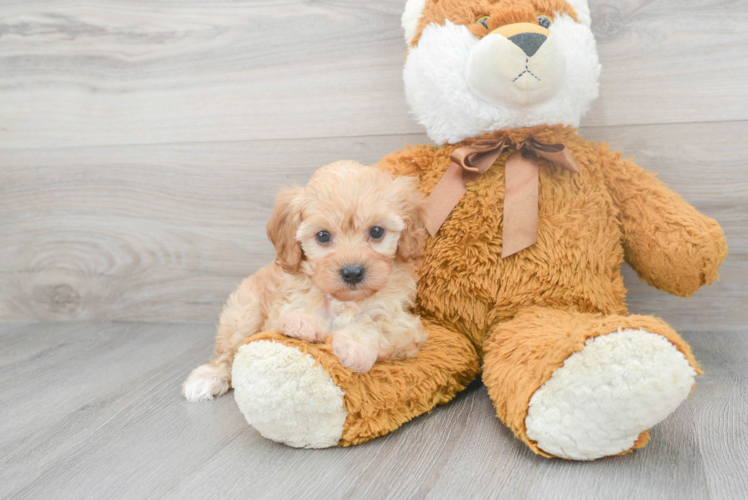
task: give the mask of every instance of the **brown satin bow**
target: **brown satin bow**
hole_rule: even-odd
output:
[[[428,199],[426,206],[427,218],[426,227],[433,238],[461,198],[467,191],[467,184],[475,181],[490,168],[499,156],[510,147],[517,150],[507,158],[505,165],[506,186],[504,201],[502,259],[535,244],[537,240],[539,157],[551,162],[573,173],[580,173],[580,168],[564,144],[544,144],[531,139],[515,144],[505,140],[485,139],[457,149],[450,155],[453,162],[438,183]]]

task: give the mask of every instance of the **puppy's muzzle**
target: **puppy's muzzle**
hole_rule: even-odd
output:
[[[352,265],[348,265],[341,267],[340,274],[343,281],[350,285],[355,285],[361,282],[364,278],[366,273],[365,268],[361,265],[356,264]]]

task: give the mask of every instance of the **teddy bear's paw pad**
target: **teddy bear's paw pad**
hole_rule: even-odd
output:
[[[696,373],[680,351],[663,336],[642,330],[618,330],[620,331],[587,340],[584,348],[568,357],[563,366],[555,370],[551,377],[531,398],[525,423],[528,437],[537,443],[540,449],[557,457],[579,460],[591,460],[605,456],[615,455],[632,448],[639,435],[663,420],[678,407],[688,395],[694,383]]]
[[[266,438],[298,448],[322,448],[336,446],[341,439],[347,414],[343,406],[343,392],[311,355],[303,353],[295,348],[271,341],[255,341],[240,347],[234,360],[232,372],[232,382],[236,402],[250,424]]]

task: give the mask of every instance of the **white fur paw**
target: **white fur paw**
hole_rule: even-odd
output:
[[[312,342],[323,341],[322,327],[320,319],[311,315],[302,313],[286,313],[281,316],[278,321],[275,329],[280,333],[286,336]]]
[[[585,348],[571,356],[531,398],[525,423],[528,437],[537,443],[541,450],[558,457],[577,460],[590,460],[618,454],[632,448],[639,435],[663,420],[686,399],[694,383],[696,373],[680,351],[663,336],[642,330],[621,330],[586,341]]]
[[[347,414],[343,405],[343,392],[311,355],[303,353],[295,348],[268,341],[255,341],[240,347],[234,360],[232,372],[232,381],[236,403],[250,424],[266,438],[298,448],[322,448],[336,446],[341,439]]]
[[[229,389],[229,383],[223,369],[206,364],[193,370],[184,383],[182,392],[187,400],[191,402],[197,402],[211,400],[215,397],[225,394]]]
[[[367,346],[350,339],[344,336],[334,336],[332,343],[333,352],[343,366],[353,371],[364,373],[370,370],[377,359],[377,353]]]

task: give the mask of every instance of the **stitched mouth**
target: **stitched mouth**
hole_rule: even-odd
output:
[[[515,82],[524,75],[527,74],[531,75],[534,78],[538,81],[541,81],[541,79],[529,70],[529,58],[526,58],[525,70],[518,75],[513,81],[512,79],[513,84]]]

